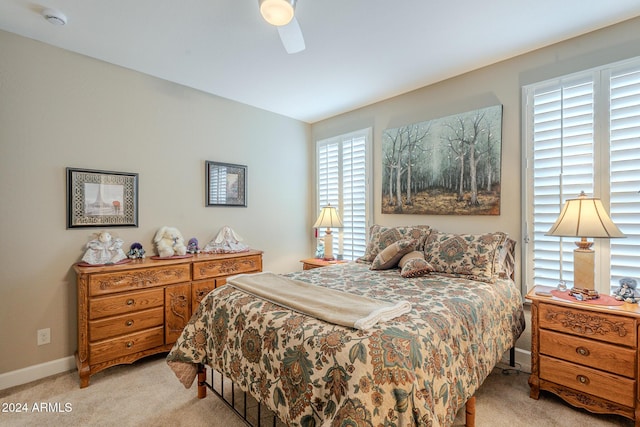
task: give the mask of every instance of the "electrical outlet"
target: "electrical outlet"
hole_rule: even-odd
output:
[[[37,332],[37,344],[38,346],[48,344],[51,342],[51,338],[50,333],[51,333],[50,328],[46,328],[44,329],[39,329]]]

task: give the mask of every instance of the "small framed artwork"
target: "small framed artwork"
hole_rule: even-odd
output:
[[[94,227],[138,227],[138,174],[132,173],[70,168],[67,168],[67,228]]]
[[[206,206],[230,206],[247,207],[247,166],[209,161],[206,161]]]

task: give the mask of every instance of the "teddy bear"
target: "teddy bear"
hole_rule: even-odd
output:
[[[628,303],[637,303],[639,299],[635,296],[635,292],[637,285],[637,281],[634,279],[625,277],[619,280],[620,286],[618,290],[614,294],[615,299],[620,301],[624,301]]]
[[[181,256],[185,255],[187,249],[184,243],[184,238],[178,229],[174,227],[162,226],[157,232],[154,238],[154,241],[159,257],[171,257],[175,255]]]

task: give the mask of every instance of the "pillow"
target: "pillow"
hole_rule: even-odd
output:
[[[417,249],[422,250],[424,240],[429,233],[430,228],[426,225],[390,227],[385,227],[378,225],[372,225],[369,231],[369,240],[367,244],[364,256],[360,257],[357,261],[364,262],[372,262],[380,252],[390,245],[400,240],[407,239],[415,239],[417,242]]]
[[[500,232],[484,234],[459,234],[438,232],[433,230],[426,240],[424,250],[426,261],[430,263],[437,273],[492,283],[496,280],[501,270],[500,263],[500,248],[507,237],[505,233]]]
[[[505,240],[501,246],[500,251],[498,265],[498,277],[503,278],[509,279],[513,279],[515,267],[515,253],[516,241],[506,236]]]
[[[380,252],[378,254],[375,258],[370,268],[372,270],[382,270],[396,267],[403,256],[408,253],[414,251],[416,244],[416,240],[412,239],[406,239],[395,242],[388,246]]]
[[[412,251],[403,256],[399,262],[399,266],[401,267],[401,276],[406,278],[415,277],[426,275],[434,269],[424,258],[424,252],[418,251]]]

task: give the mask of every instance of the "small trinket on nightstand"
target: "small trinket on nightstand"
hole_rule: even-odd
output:
[[[637,286],[637,280],[630,278],[626,277],[619,280],[620,286],[615,292],[614,295],[615,299],[620,301],[624,301],[628,303],[637,303],[638,299],[635,295],[635,290]]]
[[[563,292],[567,290],[566,282],[564,280],[560,280],[557,286],[558,291],[559,291]]]

